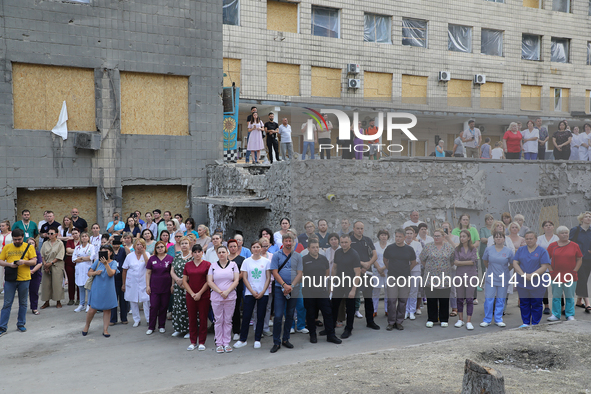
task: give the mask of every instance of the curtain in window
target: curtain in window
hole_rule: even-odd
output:
[[[481,34],[481,53],[483,54],[495,56],[502,56],[503,35],[502,31],[486,29],[482,29]]]
[[[529,60],[540,60],[540,38],[539,36],[523,34],[522,39],[522,59]]]
[[[234,25],[239,25],[239,0],[223,0],[223,24]]]
[[[448,50],[462,52],[471,52],[472,44],[472,29],[471,27],[456,25],[448,25],[448,35],[449,39],[448,46]]]
[[[390,22],[390,17],[372,14],[365,14],[364,27],[364,41],[368,42],[387,43],[391,43]]]
[[[566,12],[570,12],[570,0],[553,0],[552,9],[553,11]]]
[[[338,10],[334,9],[318,7],[312,7],[312,34],[318,36],[339,38],[339,29]]]
[[[402,19],[402,44],[411,46],[426,47],[427,39],[427,22],[422,20],[406,19]]]
[[[553,38],[551,42],[551,62],[557,62],[568,63],[568,39],[555,39]]]
[[[588,42],[587,45],[587,65],[591,65],[591,42]]]

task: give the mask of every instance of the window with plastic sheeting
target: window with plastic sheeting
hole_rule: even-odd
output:
[[[481,53],[486,55],[497,56],[503,56],[503,31],[488,29],[481,29]]]
[[[555,11],[561,12],[570,13],[570,0],[553,0],[552,6],[552,10]]]
[[[555,62],[568,63],[569,61],[569,46],[570,40],[565,38],[559,38],[551,37],[551,62]]]
[[[504,0],[486,0],[484,1],[495,2],[500,3],[504,3]]]
[[[402,21],[402,45],[422,47],[425,48],[427,47],[427,20],[422,20],[403,18]]]
[[[537,61],[541,60],[540,47],[541,49],[541,36],[528,34],[522,34],[522,59],[527,60],[532,60]]]
[[[591,0],[589,0],[589,2],[588,15],[591,16]]]
[[[366,13],[364,19],[364,41],[368,42],[381,43],[391,43],[391,16],[386,16]]]
[[[312,6],[312,34],[316,36],[339,38],[340,36],[340,29],[339,10],[337,9],[322,7]]]
[[[448,50],[452,51],[463,52],[472,52],[472,27],[457,25],[448,24],[448,29]]]
[[[591,65],[591,42],[590,40],[587,44],[587,65]]]
[[[223,0],[223,24],[234,25],[239,25],[240,0]]]

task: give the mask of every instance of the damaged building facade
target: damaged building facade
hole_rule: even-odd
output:
[[[222,83],[222,9],[220,0],[151,0],[133,1],[87,0],[54,1],[4,0],[0,22],[0,181],[0,218],[20,219],[20,210],[28,208],[34,221],[42,220],[43,210],[54,210],[57,222],[75,206],[90,225],[96,221],[104,227],[116,210],[127,214],[136,209],[146,212],[158,208],[193,217],[201,223],[207,219],[207,206],[194,198],[206,194],[206,166],[222,156],[222,109],[220,96]],[[68,112],[68,137],[64,140],[50,131],[56,125],[64,101]]]

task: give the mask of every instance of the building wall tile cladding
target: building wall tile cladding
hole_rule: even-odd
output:
[[[206,192],[205,165],[222,157],[222,109],[220,97],[222,82],[222,9],[220,0],[154,0],[106,1],[92,0],[90,4],[78,4],[64,1],[4,0],[0,26],[3,33],[0,39],[0,129],[0,217],[15,219],[17,189],[72,188],[70,208],[76,204],[76,188],[93,188],[97,191],[96,218],[80,215],[104,225],[115,211],[122,210],[122,186],[140,186],[175,185],[189,190],[189,213],[198,221],[205,220],[208,208],[194,199]],[[26,64],[94,70],[95,127],[89,130],[102,135],[101,149],[97,151],[74,149],[77,132],[70,132],[66,141],[48,131],[56,124],[59,112],[52,111],[42,130],[15,129],[16,117],[13,96],[13,72],[18,64]],[[184,77],[189,89],[183,92],[189,111],[183,115],[183,136],[159,135],[121,135],[121,82],[120,71]],[[151,207],[165,210],[178,206],[177,200],[171,206]],[[66,102],[73,115],[76,110],[74,102]],[[66,206],[53,209],[66,212]],[[187,196],[183,196],[182,206],[186,205]]]

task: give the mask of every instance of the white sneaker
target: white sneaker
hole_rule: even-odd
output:
[[[263,336],[267,336],[268,337],[273,336],[273,333],[270,331],[263,331]]]
[[[420,308],[417,308],[416,312],[414,313],[417,315],[421,315],[422,313]]]
[[[355,312],[355,317],[360,319],[363,318],[363,315],[358,311]]]
[[[306,328],[304,328],[300,330],[297,330],[298,333],[307,334],[309,333],[309,330]]]
[[[465,323],[461,320],[458,320],[456,324],[455,323],[454,327],[459,328],[461,328],[464,324]],[[443,326],[443,323],[442,324]]]
[[[409,318],[410,320],[414,320],[416,319],[415,314],[416,313],[409,313]]]
[[[255,341],[254,344],[254,348],[257,349],[261,348],[261,344],[260,341]]]
[[[205,345],[201,344],[198,346],[198,350],[200,351],[202,351],[206,350],[206,349]]]
[[[478,305],[479,303],[477,299],[474,299],[473,301],[473,305]]]
[[[405,314],[404,320],[405,318],[405,320],[409,318],[409,314],[407,311]]]
[[[426,327],[428,328],[432,328],[434,324],[433,322],[429,321],[426,323]]]
[[[555,316],[556,315],[552,315],[546,319],[549,321],[559,321],[560,319]]]
[[[487,327],[491,324],[490,323],[482,322],[481,324],[480,322],[480,327]]]
[[[448,327],[448,323],[446,322],[441,322],[441,327],[444,328]]]
[[[184,335],[184,339],[190,339],[190,335],[191,334],[187,333]]]
[[[138,322],[134,322],[133,326],[134,328],[139,326],[140,325],[140,321],[136,321]]]
[[[73,311],[77,313],[83,311],[85,309],[85,305],[81,305],[83,304],[80,305]]]
[[[506,324],[503,322],[497,322],[499,323],[494,323],[499,327],[506,327]]]
[[[187,349],[187,351],[193,351],[196,347],[196,345],[194,344],[190,344]]]
[[[241,348],[247,345],[247,341],[241,342],[243,341],[237,341],[234,345],[235,348]]]
[[[575,320],[574,316],[569,316],[568,318],[567,316],[567,321],[574,321]]]
[[[290,330],[290,334],[294,334],[295,332],[294,328],[291,328]]]
[[[159,331],[161,333],[165,333],[166,331],[166,329],[164,328],[160,328]]]
[[[240,339],[240,334],[234,334],[233,336],[233,340],[235,341],[239,341]]]
[[[175,337],[177,337],[181,335],[181,333],[177,331],[176,331],[170,336]]]
[[[273,319],[269,320],[269,327],[272,327],[273,325],[273,320],[271,320]]]
[[[149,329],[149,330],[146,331],[146,335],[151,335],[154,331]]]
[[[473,330],[474,328],[474,327],[471,322],[467,322],[466,325],[467,330]]]
[[[88,304],[86,307],[86,308],[85,312],[88,313],[90,308]]]

